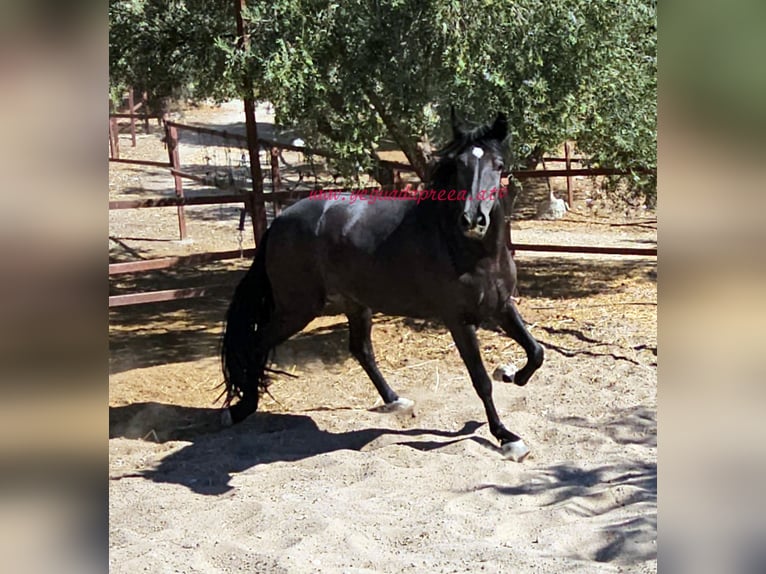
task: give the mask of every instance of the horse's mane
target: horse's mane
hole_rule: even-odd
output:
[[[480,145],[490,148],[494,152],[502,154],[502,142],[495,133],[495,124],[484,124],[468,130],[453,127],[454,134],[452,140],[434,154],[437,160],[432,166],[429,180],[435,186],[449,181],[455,168],[455,157],[461,153],[469,146]]]
[[[481,144],[490,147],[495,151],[500,152],[502,142],[498,140],[494,132],[492,124],[484,124],[467,131],[460,130],[449,143],[434,154],[442,161],[446,159],[452,159],[463,151],[468,146]]]

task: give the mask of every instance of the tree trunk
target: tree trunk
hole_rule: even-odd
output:
[[[245,71],[242,78],[242,90],[250,166],[252,185],[252,197],[244,202],[250,211],[255,242],[257,246],[267,227],[267,223],[263,193],[263,181],[260,164],[257,124],[255,114],[255,104],[252,94],[253,81],[249,74]],[[242,12],[245,7],[245,0],[234,0],[234,5],[237,29],[237,48],[244,51],[249,51],[249,38],[245,30]]]
[[[524,169],[528,170],[532,170],[536,169],[537,165],[541,162],[543,157],[544,151],[540,145],[538,144],[532,151],[523,161]]]
[[[388,112],[385,106],[378,96],[371,91],[367,89],[366,94],[371,103],[382,120],[392,138],[398,145],[409,161],[414,170],[423,183],[428,181],[429,173],[429,168],[428,163],[422,151],[418,146],[416,141],[412,139],[392,116]]]

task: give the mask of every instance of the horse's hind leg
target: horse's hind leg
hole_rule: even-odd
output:
[[[462,323],[455,323],[448,326],[460,354],[469,372],[474,387],[484,405],[491,433],[501,443],[501,447],[507,457],[519,462],[525,458],[530,451],[521,438],[507,429],[500,420],[492,398],[492,382],[483,364],[474,326]]]
[[[495,379],[504,382],[512,382],[520,386],[524,386],[535,371],[542,365],[544,358],[543,348],[531,335],[527,329],[513,301],[509,300],[503,308],[498,317],[501,327],[509,336],[522,346],[527,356],[527,361],[523,368],[515,372],[508,367],[501,367],[495,371]]]
[[[399,396],[388,384],[380,372],[376,363],[371,340],[372,314],[369,308],[352,305],[347,308],[346,314],[349,322],[349,349],[351,353],[357,360],[373,383],[385,404],[381,410],[389,412],[410,409],[414,403],[410,400]]]

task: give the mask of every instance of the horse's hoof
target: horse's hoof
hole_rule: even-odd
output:
[[[499,382],[508,383],[514,382],[514,378],[517,371],[517,369],[512,363],[507,365],[500,366],[495,369],[492,377],[495,381]]]
[[[376,412],[386,413],[405,412],[411,410],[414,406],[414,401],[403,397],[401,397],[394,401],[371,409]]]
[[[501,447],[504,457],[517,462],[522,462],[530,452],[529,448],[526,445],[523,440],[519,439],[520,440],[504,443]]]
[[[229,408],[222,409],[221,419],[221,423],[223,427],[230,427],[233,425],[233,421],[231,413]]]

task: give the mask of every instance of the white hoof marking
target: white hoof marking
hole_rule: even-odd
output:
[[[522,462],[530,452],[529,448],[526,445],[523,440],[519,439],[519,440],[502,444],[501,449],[505,457],[516,462]]]
[[[403,397],[401,397],[395,401],[380,406],[373,409],[374,411],[383,413],[404,412],[411,410],[414,406],[414,401]]]
[[[223,427],[229,427],[233,425],[232,415],[231,414],[229,408],[225,408],[222,412],[221,417],[221,423]]]
[[[514,378],[516,373],[518,369],[512,364],[498,366],[493,373],[492,378],[496,381],[506,383],[510,383],[514,382]]]

